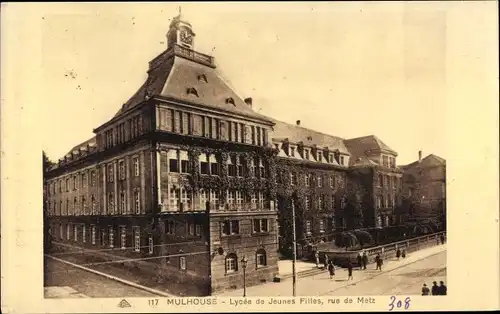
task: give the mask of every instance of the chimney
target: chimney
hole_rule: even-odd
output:
[[[252,98],[250,97],[246,98],[245,97],[244,101],[251,109],[252,107]]]
[[[298,120],[296,122],[297,127],[298,126],[300,126],[300,122],[302,121]]]
[[[421,149],[418,153],[419,158],[418,161],[421,162],[422,158],[422,152]]]

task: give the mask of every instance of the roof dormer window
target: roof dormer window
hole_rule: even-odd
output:
[[[196,96],[199,97],[197,90],[195,88],[191,87],[192,88],[187,88],[187,94],[189,95],[191,94]]]
[[[208,83],[208,82],[207,78],[205,74],[201,74],[197,76],[198,80],[198,81]]]
[[[226,99],[226,104],[232,104],[234,107],[235,103],[233,98],[230,97]]]

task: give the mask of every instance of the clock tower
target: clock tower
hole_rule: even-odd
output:
[[[193,49],[194,45],[194,40],[195,34],[192,29],[192,27],[190,23],[182,19],[181,10],[179,7],[179,12],[178,16],[174,17],[171,23],[170,22],[170,27],[168,32],[166,36],[167,36],[168,48],[172,48],[175,45],[179,45],[189,49]]]

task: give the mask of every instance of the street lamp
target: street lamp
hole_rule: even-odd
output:
[[[292,270],[293,290],[293,297],[297,296],[296,295],[296,261],[297,251],[296,253],[297,245],[296,237],[295,210],[295,204],[293,198],[291,199],[292,219],[292,224],[293,244],[293,255]]]
[[[241,260],[243,271],[243,297],[246,297],[246,271],[247,263],[248,261],[246,256],[243,256],[242,260]]]

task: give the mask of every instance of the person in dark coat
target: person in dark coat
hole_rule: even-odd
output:
[[[347,266],[348,272],[348,279],[346,280],[350,281],[348,280],[353,279],[353,266],[351,262],[349,261]]]
[[[406,251],[404,248],[402,251],[402,258],[404,259],[406,256]]]
[[[439,291],[439,295],[447,295],[447,288],[443,281],[440,281]]]
[[[443,234],[440,236],[441,242],[441,244],[444,244],[445,240],[445,238]]]
[[[432,295],[439,295],[439,292],[440,288],[438,286],[436,281],[434,281],[431,290]]]
[[[329,261],[328,255],[325,254],[324,259],[324,270],[327,270],[328,269]]]
[[[401,250],[398,248],[396,252],[396,256],[399,261],[401,254]]]
[[[334,279],[333,278],[335,274],[335,268],[332,261],[330,261],[328,265],[328,270],[330,275],[330,279]]]
[[[376,270],[380,270],[380,271],[382,270],[382,266],[383,262],[381,257],[378,253],[375,259],[376,263]]]
[[[422,296],[424,296],[429,295],[430,291],[426,284],[424,282],[422,289]]]
[[[362,263],[362,256],[361,251],[359,254],[358,252],[357,259],[357,263],[359,267],[359,269],[362,269],[363,264]]]
[[[362,261],[364,271],[365,270],[367,269],[368,259],[366,252],[363,252]]]

